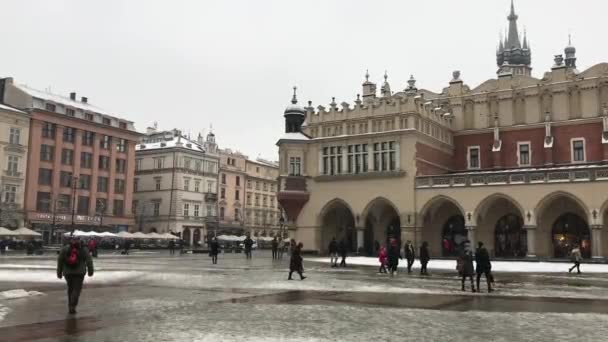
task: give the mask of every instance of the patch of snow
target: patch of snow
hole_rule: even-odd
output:
[[[0,292],[0,300],[14,299],[30,297],[35,296],[42,295],[43,293],[36,291],[27,291],[23,289],[17,289],[13,290],[9,290]]]
[[[572,263],[560,262],[538,262],[516,261],[492,261],[492,271],[499,272],[545,273],[568,273],[568,269],[572,266]],[[456,260],[442,260],[431,260],[428,265],[428,270],[451,270],[455,271],[456,267]],[[346,264],[354,265],[373,266],[377,267],[379,265],[377,257],[349,257]],[[608,273],[608,264],[585,264],[584,261],[581,265],[581,271],[585,273]],[[325,263],[330,264],[330,258],[305,258],[306,261]],[[413,268],[421,266],[417,260]],[[398,267],[403,268],[405,263],[402,262]]]
[[[25,270],[0,270],[0,278],[4,281],[19,282],[42,283],[47,283],[66,282],[62,279],[57,279],[55,270],[37,270],[33,271]],[[107,271],[97,272],[100,270],[97,270],[93,277],[85,277],[85,283],[100,284],[104,284],[118,282],[123,282],[140,276],[143,272],[135,271]]]
[[[2,305],[0,305],[0,321],[1,321],[9,314],[11,310],[7,307]]]

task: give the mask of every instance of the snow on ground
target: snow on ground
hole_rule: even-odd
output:
[[[517,261],[492,261],[492,271],[499,272],[513,272],[536,273],[567,273],[568,269],[572,266],[572,263],[558,262],[539,262]],[[428,267],[429,271],[436,270],[456,270],[456,260],[448,260],[438,259],[429,261]],[[348,257],[346,261],[348,265],[359,265],[379,267],[378,259],[374,257]],[[585,264],[584,261],[581,265],[581,271],[587,273],[608,273],[608,264]],[[330,258],[307,258],[304,260],[312,262],[330,263]],[[405,267],[406,261],[401,259],[399,267],[401,269]],[[417,259],[413,268],[419,268],[420,264]]]
[[[0,300],[5,299],[14,299],[23,298],[41,295],[43,294],[42,292],[34,291],[27,291],[23,289],[16,289],[14,290],[9,290],[0,292]]]
[[[66,282],[62,279],[58,279],[55,271],[49,270],[6,270],[0,269],[0,280],[15,282],[47,283],[58,282]],[[95,273],[93,277],[85,277],[85,283],[102,284],[127,281],[135,278],[141,276],[142,272],[134,271],[102,271],[104,272]]]

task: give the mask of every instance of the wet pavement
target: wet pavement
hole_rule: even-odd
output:
[[[96,275],[86,280],[77,315],[71,318],[67,313],[64,282],[55,278],[53,257],[21,258],[0,258],[0,291],[19,289],[42,292],[44,294],[20,299],[0,300],[0,341],[357,341],[373,339],[379,341],[550,341],[572,339],[579,341],[603,341],[608,334],[608,274],[571,275],[567,274],[496,273],[497,291],[493,294],[461,292],[459,279],[452,273],[431,270],[431,276],[423,277],[402,272],[393,278],[375,273],[375,269],[368,267],[334,269],[319,263],[305,262],[308,279],[287,281],[288,260],[272,261],[268,252],[258,251],[250,262],[241,255],[221,256],[218,265],[212,265],[207,255],[172,256],[156,253],[127,256],[102,255],[96,262]]]

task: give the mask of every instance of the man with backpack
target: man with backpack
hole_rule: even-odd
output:
[[[61,249],[59,254],[57,264],[57,276],[60,280],[63,276],[66,281],[68,289],[68,302],[69,314],[75,314],[84,279],[85,274],[92,278],[94,271],[93,262],[90,254],[87,248],[83,246],[77,238],[72,237],[69,244]]]

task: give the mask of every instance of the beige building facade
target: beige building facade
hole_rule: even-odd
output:
[[[136,147],[135,193],[133,207],[136,224],[135,230],[144,232],[173,233],[179,235],[188,245],[195,246],[204,244],[207,235],[216,230],[218,222],[217,215],[219,156],[214,134],[209,133],[204,141],[200,133],[197,140],[190,139],[178,130],[159,131],[155,128],[148,128],[147,132]]]
[[[280,218],[281,214],[280,207],[276,197],[278,189],[278,166],[273,162],[261,159],[255,160],[246,160],[246,200],[245,219],[246,225],[253,236],[280,236],[281,232]]]
[[[247,157],[239,152],[228,149],[224,149],[219,152],[220,158],[219,191],[218,206],[219,206],[220,234],[242,235],[246,230],[244,218],[245,202],[246,165]]]
[[[15,228],[23,226],[24,215],[23,211],[25,198],[25,183],[27,167],[27,157],[29,134],[30,114],[12,107],[0,104],[0,162],[2,174],[0,180],[0,210],[0,226]]]
[[[575,47],[568,43],[562,55],[555,55],[553,67],[538,78],[532,77],[531,52],[526,38],[518,36],[516,10],[512,7],[509,16],[509,34],[497,50],[497,75],[475,87],[468,87],[456,70],[442,90],[435,92],[419,88],[413,75],[403,89],[393,93],[386,74],[379,93],[368,74],[353,105],[333,100],[328,107],[299,106],[295,92],[290,106],[285,111],[285,135],[278,141],[280,161],[279,203],[285,209],[290,233],[308,249],[324,253],[332,237],[345,240],[353,251],[373,255],[375,242],[384,244],[390,236],[403,241],[410,240],[418,247],[424,241],[428,242],[432,256],[452,257],[464,241],[483,241],[494,257],[515,258],[522,257],[565,258],[575,245],[580,245],[585,257],[602,258],[608,254],[608,194],[608,64],[603,63],[578,71]]]

